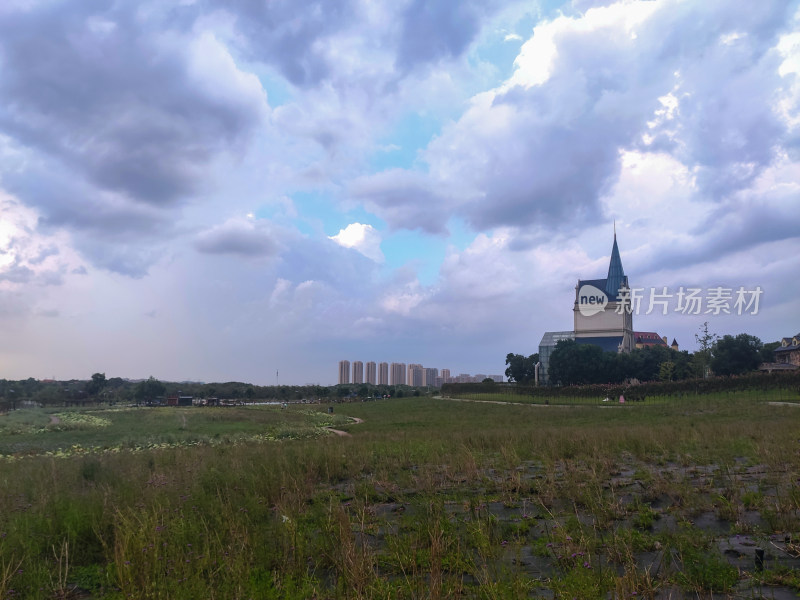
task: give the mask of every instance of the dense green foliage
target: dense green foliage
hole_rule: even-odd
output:
[[[608,352],[590,344],[580,344],[573,340],[559,341],[551,354],[548,372],[549,381],[557,385],[614,384],[628,380],[649,381],[673,381],[707,376],[711,373],[722,376],[739,375],[755,370],[761,362],[773,360],[772,351],[766,350],[759,338],[744,333],[734,336],[726,335],[721,338],[709,332],[707,322],[696,337],[700,349],[693,354],[663,346],[649,346],[626,353]],[[769,347],[773,349],[779,344],[771,343]]]
[[[535,371],[536,365],[539,361],[539,357],[538,352],[527,357],[523,355],[510,353],[506,356],[505,363],[507,367],[504,373],[509,382],[526,383],[535,380]]]
[[[652,346],[634,350],[629,353],[606,352],[597,346],[589,344],[580,344],[572,340],[563,340],[558,342],[551,355],[548,371],[549,380],[555,384],[566,385],[575,385],[609,383],[618,383],[632,379],[642,381],[675,380],[686,379],[699,375],[693,367],[692,356],[686,351],[678,351],[662,346]],[[661,367],[668,363],[668,368]]]
[[[743,333],[736,336],[726,335],[716,341],[712,349],[711,368],[717,375],[738,375],[756,369],[761,362],[761,352],[763,345],[759,338]]]

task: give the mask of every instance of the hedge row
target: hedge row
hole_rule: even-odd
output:
[[[749,390],[768,390],[794,388],[800,387],[800,371],[788,372],[755,372],[745,375],[726,377],[714,377],[706,379],[692,379],[670,382],[649,382],[629,384],[599,384],[556,387],[536,386],[529,384],[465,383],[449,383],[442,386],[441,392],[443,396],[454,397],[461,395],[485,393],[514,394],[537,397],[606,397],[615,398],[622,394],[629,400],[643,399],[648,396],[699,394],[705,394]]]

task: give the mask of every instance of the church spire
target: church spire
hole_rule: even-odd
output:
[[[610,298],[616,298],[625,278],[616,238],[616,233],[614,230],[614,239],[606,285],[606,291]]]

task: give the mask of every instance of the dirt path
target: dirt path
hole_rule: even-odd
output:
[[[50,424],[58,424],[61,422],[60,418],[54,415],[51,415],[50,418]]]
[[[519,406],[546,407],[551,405],[533,403],[507,402],[503,401],[482,400],[466,399],[443,397],[439,396],[434,398],[445,400],[459,402],[483,403],[486,404],[508,405]],[[553,406],[563,406],[561,405],[552,405]]]
[[[800,407],[800,403],[792,402],[782,402],[772,401],[767,403],[769,404],[767,405],[774,406],[787,406]]]
[[[352,437],[352,435],[346,431],[335,429],[331,427],[325,427],[325,429],[333,433],[338,436],[345,437]],[[353,420],[353,424],[358,424],[363,423],[363,419],[355,417],[348,417]]]

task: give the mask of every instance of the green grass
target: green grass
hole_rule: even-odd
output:
[[[84,450],[114,450],[143,448],[161,445],[177,445],[232,442],[253,439],[277,439],[315,437],[321,434],[320,427],[345,425],[350,421],[344,416],[327,414],[318,407],[294,406],[284,410],[277,406],[248,406],[250,407],[118,408],[66,409],[58,408],[17,410],[0,417],[0,456],[62,452],[78,447]]]
[[[732,567],[720,549],[727,525],[762,541],[779,532],[799,533],[800,496],[795,489],[800,470],[800,414],[796,408],[770,406],[750,393],[723,397],[677,398],[608,409],[600,405],[538,407],[418,398],[336,405],[335,415],[313,406],[85,410],[51,424],[52,411],[19,411],[0,418],[0,453],[21,458],[0,462],[0,597],[50,598],[66,596],[77,585],[97,599],[146,598],[483,598],[636,596],[653,599],[658,590],[680,586],[692,593],[720,595],[752,583],[794,586],[796,578],[776,564],[758,581]],[[764,513],[762,523],[734,523],[746,510]],[[350,431],[351,438],[326,434],[325,424]]]

